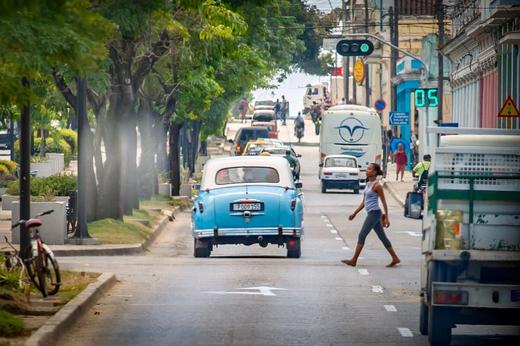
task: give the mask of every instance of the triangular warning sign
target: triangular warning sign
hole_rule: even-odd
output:
[[[520,117],[520,113],[516,105],[511,97],[512,96],[508,96],[506,100],[498,114],[498,117]]]

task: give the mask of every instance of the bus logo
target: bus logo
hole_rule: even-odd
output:
[[[356,118],[352,117],[348,117],[341,122],[340,126],[337,127],[340,136],[345,142],[350,143],[355,143],[360,141],[363,137],[365,130],[368,130],[361,121]]]

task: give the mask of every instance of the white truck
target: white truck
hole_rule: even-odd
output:
[[[382,158],[382,128],[381,121],[375,110],[364,106],[354,105],[338,105],[330,108],[324,112],[320,132],[320,159],[319,163],[323,164],[324,158],[328,155],[338,154],[354,156],[357,160],[360,170],[360,182],[363,187],[366,179],[366,168],[368,164],[373,162],[380,163]]]
[[[429,149],[432,157],[423,222],[421,277],[420,322],[420,332],[428,337],[431,345],[450,345],[452,328],[459,324],[492,325],[520,325],[520,130],[444,128],[428,128],[428,132],[437,137],[436,144]]]

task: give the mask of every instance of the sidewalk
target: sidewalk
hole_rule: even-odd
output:
[[[393,198],[403,207],[404,207],[407,192],[411,192],[416,181],[413,177],[411,171],[405,171],[403,181],[396,181],[396,164],[389,162],[387,166],[386,178],[383,179],[383,184]]]

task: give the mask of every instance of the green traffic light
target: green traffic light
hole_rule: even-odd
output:
[[[361,44],[360,48],[361,52],[365,53],[369,51],[369,45],[365,43]]]

